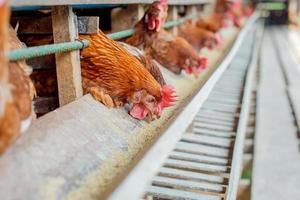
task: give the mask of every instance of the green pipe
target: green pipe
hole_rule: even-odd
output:
[[[33,47],[19,49],[11,51],[8,56],[10,61],[24,60],[39,57],[56,53],[62,53],[80,49],[85,48],[90,44],[87,40],[81,40],[83,41],[78,41],[70,42],[55,44],[45,45]],[[134,29],[130,29],[122,31],[108,34],[107,35],[108,37],[114,40],[125,38],[130,36],[134,33]],[[167,29],[171,28],[175,26],[178,26],[183,23],[187,20],[193,18],[193,16],[187,18],[179,20],[176,20],[165,23],[163,27]]]
[[[164,28],[168,29],[174,27],[174,26],[178,26],[182,24],[185,20],[178,20],[176,21],[171,21],[167,22],[164,24]]]
[[[109,34],[107,34],[108,37],[114,40],[116,40],[128,37],[132,35],[133,35],[134,31],[133,29],[130,29],[122,31]]]
[[[80,49],[85,48],[89,45],[89,41],[85,40],[79,41],[78,39],[78,41],[62,43],[46,45],[39,46],[33,47],[23,48],[11,51],[8,56],[10,61],[14,61],[21,60],[29,59],[37,57],[39,57],[56,53],[62,53]]]
[[[128,29],[126,30],[109,34],[107,34],[108,37],[114,40],[117,40],[128,37],[132,35],[133,35],[134,31],[134,29]],[[177,20],[166,22],[163,27],[167,29],[169,29],[175,26],[179,26],[180,25],[186,21],[193,18],[198,17],[196,16],[190,16],[184,19]]]

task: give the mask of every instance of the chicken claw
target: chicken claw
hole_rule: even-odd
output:
[[[91,95],[98,101],[104,104],[106,107],[111,108],[115,107],[113,99],[105,92],[105,90],[99,87],[91,87],[90,90]]]

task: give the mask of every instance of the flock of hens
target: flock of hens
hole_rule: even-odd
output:
[[[135,26],[134,34],[122,42],[117,42],[108,38],[100,29],[98,34],[80,35],[80,39],[90,40],[90,46],[81,51],[81,63],[82,85],[85,93],[90,93],[98,101],[109,107],[119,107],[125,104],[131,105],[129,113],[132,117],[141,120],[145,119],[149,121],[160,117],[163,110],[168,107],[174,105],[176,98],[176,93],[174,88],[166,83],[157,63],[178,75],[183,71],[188,75],[192,74],[196,76],[206,68],[206,58],[199,55],[200,48],[213,49],[222,44],[222,37],[217,33],[221,28],[228,26],[229,21],[239,28],[243,19],[251,14],[252,10],[250,6],[243,5],[237,0],[229,3],[225,0],[217,0],[214,12],[210,16],[198,18],[194,25],[190,20],[179,26],[177,37],[162,28],[167,16],[168,4],[167,0],[159,0],[150,5],[144,16]],[[16,33],[9,25],[9,11],[6,0],[0,0],[0,155],[23,132],[28,128],[31,120],[35,118],[32,106],[32,101],[35,96],[35,89],[30,77],[30,69],[25,61],[9,62],[5,51],[21,48],[21,42],[18,38]]]

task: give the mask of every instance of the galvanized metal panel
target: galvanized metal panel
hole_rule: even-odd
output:
[[[153,178],[153,180],[152,185],[166,187],[172,187],[178,189],[194,191],[194,190],[199,191],[207,191],[216,193],[216,195],[221,194],[225,192],[225,187],[221,185],[206,183],[202,182],[198,182],[187,180],[164,177],[157,176]]]
[[[236,133],[232,131],[220,131],[208,129],[202,128],[194,128],[193,131],[195,134],[206,135],[217,137],[226,138],[231,138],[235,137]]]
[[[204,117],[198,117],[194,119],[194,122],[205,123],[207,123],[219,125],[230,127],[231,127],[235,126],[234,122],[229,122],[224,120],[218,119],[215,118],[215,119]]]
[[[202,144],[208,145],[225,148],[229,148],[231,145],[233,140],[225,138],[217,138],[209,136],[202,135],[190,134],[184,134],[182,138],[182,141],[186,142]]]
[[[176,200],[221,200],[221,197],[212,196],[196,193],[188,192],[180,190],[174,189],[165,188],[161,187],[152,186],[147,190],[147,194],[158,198]]]
[[[194,171],[202,171],[218,173],[226,172],[228,171],[228,167],[226,166],[217,165],[213,164],[204,163],[188,161],[172,159],[171,160],[170,158],[166,160],[164,164],[165,167],[169,167],[178,169],[182,169]]]
[[[195,127],[200,128],[205,128],[207,129],[220,131],[225,132],[230,132],[234,131],[234,127],[231,127],[219,125],[214,124],[202,123],[196,122],[198,123],[194,123]]]
[[[228,149],[213,147],[208,145],[196,144],[192,144],[180,141],[176,144],[175,149],[179,151],[185,152],[198,154],[209,155],[219,157],[227,158],[229,153],[229,151]]]
[[[210,174],[203,173],[199,172],[187,171],[188,170],[169,168],[165,167],[161,167],[158,173],[158,175],[168,177],[176,178],[178,179],[191,180],[199,182],[204,182],[222,185],[224,186],[225,184],[224,182],[226,179],[222,177]]]
[[[202,163],[216,164],[217,165],[225,166],[229,165],[230,161],[228,159],[213,157],[205,155],[195,154],[188,153],[184,152],[173,151],[170,155],[169,158],[180,160],[190,161]]]

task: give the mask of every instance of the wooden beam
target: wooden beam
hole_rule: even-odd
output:
[[[214,10],[215,4],[213,3],[209,4],[207,4],[203,5],[203,13],[204,15],[208,15],[212,13]],[[211,1],[214,2],[216,1]]]
[[[59,53],[55,55],[56,61],[56,68],[58,85],[59,97],[59,102],[60,106],[62,106],[73,101],[82,96],[83,92],[82,93],[81,76],[80,57],[79,50],[66,53]],[[78,33],[76,27],[76,18],[71,6],[61,6],[57,7],[53,7],[52,11],[52,15],[53,35],[55,43],[75,41],[78,37]]]
[[[178,20],[178,15],[177,6],[169,6],[168,13],[167,21],[171,21]],[[177,35],[178,31],[178,30],[177,26],[174,26],[171,30],[173,34],[173,35]]]
[[[78,32],[81,34],[89,34],[98,33],[99,29],[99,17],[94,17],[96,16],[91,17],[83,16],[79,16],[78,18],[77,16],[78,24]]]
[[[133,28],[136,22],[138,22],[143,16],[145,11],[144,10],[144,6],[140,4],[132,4],[134,5],[130,5],[125,8],[119,8],[113,9],[111,13],[112,22],[112,32],[115,32],[124,30],[129,28]]]
[[[18,34],[51,34],[53,33],[52,28],[52,20],[51,16],[44,16],[36,17],[27,16],[23,17],[13,17],[11,21],[13,26],[17,24],[18,22]],[[90,34],[97,33],[99,28],[99,17],[91,16],[81,16],[77,17],[78,24],[77,25],[79,34]]]
[[[69,5],[78,5],[99,4],[138,4],[136,3],[145,4],[150,4],[154,1],[152,0],[143,0],[139,1],[135,0],[53,0],[49,1],[41,0],[21,0],[23,1],[17,0],[11,0],[10,3],[11,6],[48,6]],[[211,3],[211,0],[169,0],[169,5],[191,5],[204,4]]]

